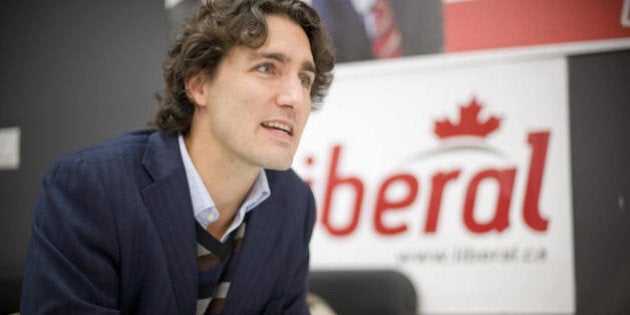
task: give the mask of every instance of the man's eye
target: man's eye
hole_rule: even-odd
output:
[[[302,76],[300,79],[301,84],[305,87],[310,88],[312,84],[312,79],[308,76]]]
[[[269,64],[265,64],[258,66],[257,71],[259,72],[269,74],[267,73],[272,73],[273,69],[271,65]]]

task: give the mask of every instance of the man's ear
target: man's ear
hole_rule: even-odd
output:
[[[190,101],[194,104],[198,106],[206,106],[206,98],[204,86],[206,81],[202,74],[197,74],[188,78],[185,82],[185,87],[187,95]]]

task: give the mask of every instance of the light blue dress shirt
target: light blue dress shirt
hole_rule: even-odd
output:
[[[178,137],[180,151],[185,170],[191,198],[194,216],[197,222],[205,229],[211,224],[217,221],[220,215],[218,210],[215,205],[213,200],[202,181],[190,157],[182,135]],[[236,229],[242,222],[246,213],[252,210],[269,197],[271,192],[264,169],[262,169],[241,206],[238,210],[231,224],[225,234],[222,236],[221,241],[224,242],[232,231]]]

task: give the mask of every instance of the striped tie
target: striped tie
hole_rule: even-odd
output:
[[[389,0],[376,0],[373,10],[375,27],[375,37],[372,46],[373,57],[379,59],[386,58],[393,58],[402,56],[402,52],[401,37],[398,28],[398,26],[389,4]]]

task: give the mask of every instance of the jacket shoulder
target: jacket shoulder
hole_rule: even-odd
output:
[[[83,158],[87,158],[91,157],[98,158],[98,157],[105,158],[122,154],[131,154],[138,153],[142,154],[149,138],[155,131],[149,130],[138,130],[136,131],[128,132],[106,141],[92,146],[87,147],[71,153],[68,155],[75,155]]]
[[[120,174],[120,169],[129,169],[139,166],[149,138],[155,131],[147,130],[139,130],[126,133],[96,145],[89,146],[61,156],[55,159],[46,172],[46,177],[56,177],[65,173],[69,174],[79,172],[82,168],[82,173],[102,173],[100,172],[111,173],[116,168]]]

